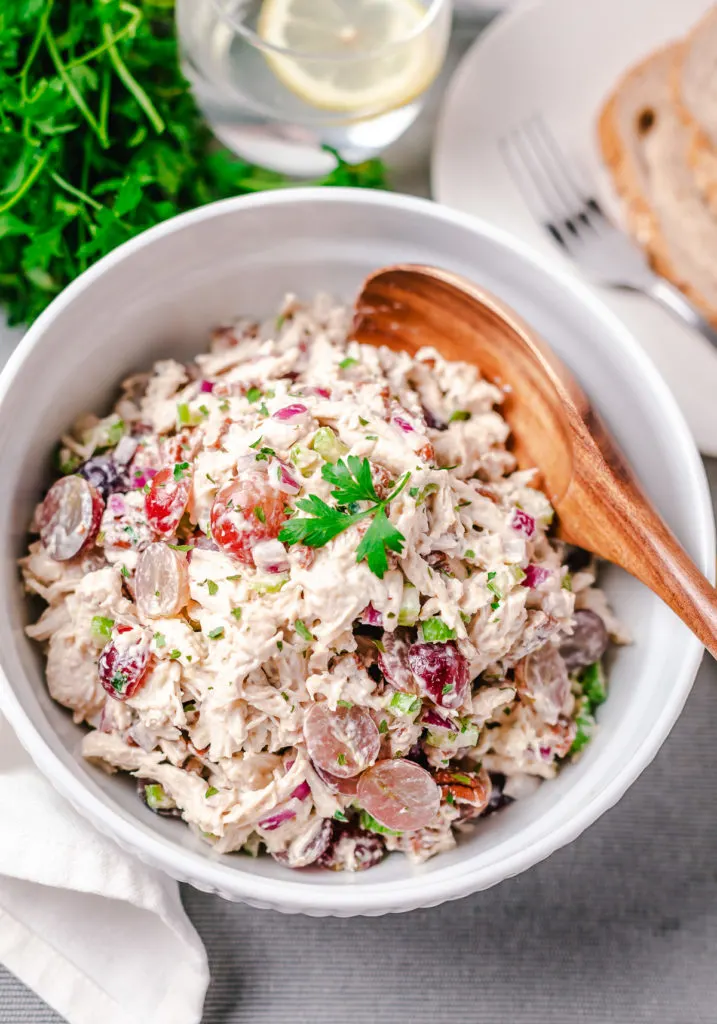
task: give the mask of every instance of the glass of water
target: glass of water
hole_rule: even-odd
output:
[[[244,159],[287,174],[303,177],[323,175],[333,168],[334,159],[324,146],[336,150],[346,161],[355,163],[377,155],[407,129],[418,115],[426,92],[440,71],[448,45],[452,0],[176,0],[176,10],[184,73],[192,84],[197,101],[219,140]]]

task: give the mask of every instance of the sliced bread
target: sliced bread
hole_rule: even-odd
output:
[[[625,208],[627,227],[646,252],[656,271],[674,283],[717,324],[717,221],[697,186],[687,159],[691,133],[677,112],[673,99],[671,76],[678,46],[670,46],[653,54],[625,74],[608,99],[599,116],[598,132],[601,149]]]
[[[677,108],[689,132],[688,161],[693,170],[697,186],[705,197],[710,207],[717,213],[717,8],[712,8],[695,26],[675,53],[671,82]]]

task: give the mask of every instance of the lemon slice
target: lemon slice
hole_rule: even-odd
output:
[[[404,105],[422,93],[434,79],[440,67],[441,47],[431,40],[431,29],[412,35],[426,15],[426,9],[416,0],[264,0],[258,23],[258,34],[267,43],[292,51],[292,55],[267,52],[267,60],[282,83],[306,103],[316,108],[347,113],[375,113]]]

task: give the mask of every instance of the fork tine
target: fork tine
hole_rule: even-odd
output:
[[[525,144],[525,135],[520,129],[516,129],[498,143],[508,171],[516,184],[533,216],[547,228],[559,244],[566,245],[556,220],[561,221],[565,212],[557,207],[555,193],[530,147]]]
[[[568,201],[576,213],[587,205],[588,198],[569,169],[568,162],[542,116],[537,116],[530,121],[528,126],[535,141],[535,146],[543,155],[545,166],[550,169],[551,178],[556,182],[562,181],[562,187],[569,197]]]

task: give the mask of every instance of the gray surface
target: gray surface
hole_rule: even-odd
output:
[[[202,1024],[401,1024],[429,1024],[446,1019],[487,1024],[717,1024],[717,822],[716,663],[707,658],[682,717],[654,763],[620,803],[571,846],[530,871],[487,892],[436,909],[380,919],[316,920],[258,911],[184,888],[184,902],[207,947],[213,976]],[[425,115],[389,155],[396,189],[427,195],[427,155],[437,94]],[[62,1019],[0,966],[0,1024],[62,1024]],[[467,43],[468,32],[457,34],[448,72]],[[717,459],[708,463],[713,495],[717,502]]]

